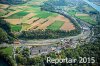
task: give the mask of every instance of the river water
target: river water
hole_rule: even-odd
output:
[[[93,3],[88,1],[89,0],[83,0],[95,9],[100,12],[100,6],[97,5]]]

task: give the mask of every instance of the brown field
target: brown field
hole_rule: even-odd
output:
[[[29,21],[27,20],[34,16],[36,15],[33,13],[29,13],[29,14],[23,17],[21,22],[23,23],[27,23]]]
[[[2,9],[0,9],[0,12],[4,12],[4,10]]]
[[[90,16],[87,14],[77,14],[79,13],[75,14],[75,16]]]
[[[58,20],[64,21],[65,22],[61,28],[60,29],[60,30],[71,31],[69,30],[74,30],[75,28],[73,24],[71,23],[69,19],[64,17],[65,16],[60,15],[58,18]]]
[[[49,17],[45,19],[40,19],[40,18],[31,18],[32,16],[36,15],[34,13],[31,13],[23,17],[22,19],[5,19],[8,22],[12,24],[16,25],[16,24],[20,24],[23,23],[22,20],[26,20],[26,21],[24,21],[26,23],[27,22],[27,24],[29,24],[31,26],[27,28],[26,30],[37,30],[37,29],[42,29],[43,30],[47,29],[48,26],[55,22],[57,20],[65,22],[62,27],[60,28],[60,30],[65,30],[65,31],[69,31],[75,29],[74,25],[70,21],[68,18],[66,18],[63,16],[62,15],[59,15],[55,17]],[[28,19],[30,19],[28,20]],[[30,18],[31,18],[31,19]],[[46,21],[46,22],[45,22]]]
[[[70,20],[61,15],[58,16],[49,20],[40,26],[36,28],[39,29],[44,29],[42,30],[48,29],[46,28],[57,20],[64,21],[65,22],[64,25],[59,29],[62,30],[69,31],[75,29],[74,25],[70,22]]]
[[[6,21],[10,23],[10,24],[14,24],[14,25],[22,23],[21,22],[21,20],[19,19],[3,19]]]
[[[1,7],[0,8],[1,8],[5,9],[9,7],[9,5],[4,4],[0,4]]]
[[[36,16],[35,15],[34,13],[31,13],[23,17],[24,19],[27,18],[28,19],[32,17],[32,16]]]
[[[36,23],[31,24],[31,27],[26,30],[34,30],[34,28],[39,27],[41,24],[42,23],[46,20],[45,19],[41,19],[35,22]]]
[[[34,2],[31,3],[35,5],[40,5],[41,4],[45,1],[49,1],[47,0],[38,0]]]
[[[54,21],[55,23],[55,19],[53,18],[52,18],[46,22],[37,28],[38,29],[42,29],[43,30],[47,29],[47,27],[53,23]]]
[[[49,16],[49,17],[44,19],[37,17],[32,17],[38,14],[34,12],[34,8],[33,10],[29,9],[31,10],[25,10],[31,13],[29,13],[29,14],[20,19],[3,19],[5,20],[11,24],[17,25],[15,24],[21,24],[22,22],[23,26],[22,24],[23,29],[22,27],[23,32],[25,28],[25,30],[35,30],[40,29],[44,30],[48,28],[48,26],[52,24],[53,23],[58,20],[59,21],[63,21],[64,23],[60,29],[61,30],[69,31],[75,29],[74,25],[71,23],[69,19],[61,15],[55,16],[57,17]],[[11,16],[11,15],[16,13],[22,11],[23,8],[23,11],[25,7],[26,9],[30,6],[20,6],[22,7],[18,6],[14,7],[15,6],[11,6],[10,9],[13,9],[17,11],[13,11],[2,17],[7,17]],[[77,13],[76,16],[87,16],[89,15],[85,14]],[[38,5],[39,4],[43,2],[41,1],[36,1],[38,2],[33,2],[33,3]],[[6,8],[9,6],[7,5],[3,5],[4,7],[2,8]],[[0,8],[0,13],[2,10],[2,12],[5,10],[1,9]]]
[[[62,27],[61,26],[60,30],[71,31],[69,30],[74,30],[75,28],[70,22],[66,21]]]
[[[21,9],[25,8],[28,8],[28,6],[20,6],[22,7],[18,6],[16,7]]]
[[[2,17],[7,17],[11,15],[21,11],[22,10],[16,10],[16,11],[8,13],[8,14],[4,16]]]
[[[0,12],[3,13],[7,13],[4,9],[0,9]]]
[[[36,20],[40,18],[33,18],[29,20],[28,19],[27,24],[31,24]]]

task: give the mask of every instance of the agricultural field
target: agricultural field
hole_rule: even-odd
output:
[[[28,14],[30,13],[23,11],[19,11],[21,12],[18,12],[9,16],[9,17],[6,18],[8,19],[19,19]]]
[[[95,4],[99,6],[100,6],[100,1],[98,2],[92,2]]]
[[[63,21],[55,21],[55,22],[51,24],[51,25],[46,28],[48,29],[55,30],[59,30],[60,28],[64,23]]]
[[[9,5],[5,4],[0,4],[0,16],[3,16],[7,14],[8,13],[10,12],[8,11],[12,11],[12,9],[8,9],[9,7]]]
[[[33,17],[45,18],[49,17],[50,16],[54,16],[54,17],[58,15],[50,12],[43,11],[41,12],[37,12],[36,11],[37,15]]]
[[[76,12],[75,10],[69,10],[68,13],[69,15],[74,16],[75,16]]]
[[[85,13],[80,12],[73,10],[69,10],[67,13],[71,16],[75,17],[83,21],[93,25],[96,24],[96,20],[94,19],[92,19],[94,18],[89,15]],[[91,10],[91,9],[90,8],[90,10]]]
[[[96,24],[96,20],[92,18],[92,17],[87,14],[82,13],[78,12],[75,14],[76,17],[90,24]]]
[[[31,0],[31,1],[25,4],[26,6],[27,4],[30,5],[28,4],[38,5],[38,6],[42,4],[44,1],[49,1],[47,0]]]
[[[34,1],[36,0],[33,1],[36,2],[37,5],[32,5],[32,4],[30,1],[31,4],[28,3],[30,2],[21,5],[18,5],[6,7],[7,8],[6,11],[8,13],[3,15],[1,14],[1,17],[3,17],[5,21],[9,22],[11,24],[11,28],[12,32],[17,32],[31,30],[36,30],[40,29],[43,30],[47,29],[56,30],[62,30],[67,31],[67,30],[71,31],[70,30],[74,30],[75,28],[73,24],[72,24],[68,18],[66,18],[63,16],[56,13],[49,12],[47,11],[41,10],[40,6],[37,4],[41,3],[42,5],[42,1],[38,0]],[[70,28],[69,30],[69,25],[70,26],[73,26],[71,27]],[[5,8],[4,6],[4,8],[3,11]],[[4,12],[0,12],[1,13],[2,13]],[[64,27],[66,28],[63,28]]]
[[[11,25],[12,31],[15,32],[15,31],[18,32],[22,29],[22,25]]]
[[[92,18],[88,16],[78,16],[76,17],[90,24],[96,24],[96,21]]]

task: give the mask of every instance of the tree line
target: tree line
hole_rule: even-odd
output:
[[[9,55],[4,53],[5,52],[0,51],[0,61],[4,62],[6,66],[15,66],[15,61],[12,59],[14,58]],[[7,48],[5,47],[1,48],[0,49],[2,49]],[[1,62],[1,64],[2,64],[2,63]]]
[[[27,31],[23,31],[19,34],[18,38],[23,39],[49,39],[62,38],[68,36],[74,36],[79,34],[81,32],[78,30],[73,30],[69,31],[65,32],[67,31],[57,30],[50,30],[46,29],[48,30],[39,30]]]
[[[4,20],[0,18],[0,44],[3,43],[12,43],[14,39],[14,36],[11,31],[11,27],[9,23],[8,23]]]

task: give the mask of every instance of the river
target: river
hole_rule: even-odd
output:
[[[95,9],[100,12],[100,6],[97,5],[93,3],[88,1],[89,0],[83,0]]]

